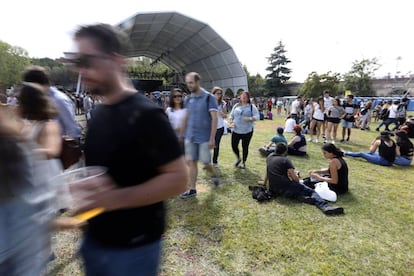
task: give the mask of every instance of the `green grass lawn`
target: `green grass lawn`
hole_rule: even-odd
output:
[[[370,164],[360,159],[348,159],[350,186],[350,193],[340,196],[336,204],[345,208],[345,216],[327,217],[315,207],[281,198],[261,204],[252,199],[248,187],[264,177],[266,160],[260,156],[257,149],[271,138],[277,126],[285,124],[281,117],[271,121],[258,121],[251,145],[246,170],[235,169],[233,165],[235,158],[231,150],[229,134],[223,138],[219,161],[222,184],[218,189],[214,189],[209,178],[201,171],[198,182],[198,197],[183,201],[177,197],[168,201],[168,229],[165,235],[160,275],[414,275],[414,193],[412,187],[414,183],[414,167],[383,167]],[[79,232],[60,232],[53,238],[57,258],[50,266],[50,275],[82,275],[80,262],[75,253],[80,239]],[[327,160],[323,159],[319,144],[310,143],[308,147],[309,158],[291,157],[292,162],[304,177],[309,169],[327,167]],[[379,134],[374,131],[362,131],[354,129],[349,144],[337,144],[346,151],[367,151],[370,143]],[[293,135],[287,134],[288,140]]]

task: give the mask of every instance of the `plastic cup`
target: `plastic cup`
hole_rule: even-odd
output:
[[[67,201],[68,209],[73,210],[77,209],[81,203],[85,203],[86,199],[90,196],[100,191],[99,185],[92,186],[88,185],[92,179],[96,178],[103,175],[107,172],[107,168],[99,166],[90,166],[68,171],[61,174],[54,178],[54,181],[59,183],[59,187],[58,192],[64,195],[68,195]],[[74,217],[79,219],[86,220],[91,218],[103,212],[103,208],[94,208],[96,209],[89,210]]]

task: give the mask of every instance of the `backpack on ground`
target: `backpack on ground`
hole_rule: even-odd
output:
[[[273,197],[272,193],[264,186],[258,185],[256,186],[249,186],[249,190],[252,191],[252,198],[257,200],[258,202],[262,202],[271,200]]]

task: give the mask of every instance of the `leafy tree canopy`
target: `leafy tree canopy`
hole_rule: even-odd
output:
[[[373,78],[375,73],[381,66],[379,63],[377,58],[370,59],[363,59],[359,61],[358,60],[354,61],[350,71],[344,75],[344,83],[345,89],[350,90],[354,95],[369,96],[374,95],[374,91],[372,89],[371,83],[371,79]]]
[[[12,46],[6,42],[0,41],[0,86],[9,87],[21,81],[21,76],[24,69],[26,67],[30,64],[30,60],[28,56],[28,52],[24,49],[20,47],[16,46]]]
[[[340,82],[341,78],[339,73],[335,73],[330,71],[320,75],[316,71],[309,74],[306,80],[300,88],[300,93],[305,96],[311,98],[316,98],[323,95],[323,91],[328,90],[331,96],[337,95],[340,90]]]

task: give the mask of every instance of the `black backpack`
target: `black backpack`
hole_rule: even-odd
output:
[[[252,198],[257,200],[258,202],[262,202],[271,200],[273,197],[272,193],[265,187],[260,185],[256,186],[249,186],[249,190],[252,191]]]

